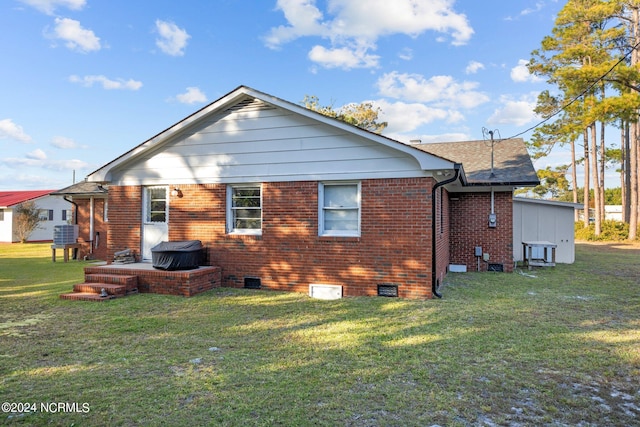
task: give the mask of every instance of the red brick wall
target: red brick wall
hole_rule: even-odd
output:
[[[456,193],[451,195],[450,206],[450,215],[451,223],[450,234],[451,256],[450,262],[454,264],[462,264],[467,266],[468,271],[477,271],[477,259],[474,255],[474,247],[482,246],[483,252],[490,255],[489,263],[503,264],[505,271],[513,272],[513,219],[512,192],[495,192],[494,199],[494,206],[497,217],[497,228],[488,228],[488,218],[491,211],[491,193],[486,193]],[[486,271],[489,264],[480,260],[480,271]]]
[[[109,186],[109,193],[108,215],[109,219],[109,234],[107,244],[107,261],[113,260],[114,253],[126,249],[131,249],[135,251],[136,259],[140,261],[141,239],[142,201],[142,186]]]
[[[94,237],[93,248],[93,253],[91,253],[90,216],[90,199],[80,199],[74,198],[74,201],[77,205],[75,212],[78,221],[78,241],[83,244],[79,251],[78,257],[82,259],[86,256],[95,259],[107,260],[107,254],[108,230],[108,225],[104,220],[105,199],[99,198],[94,198],[94,235],[99,233],[99,237]]]
[[[436,191],[436,251],[437,275],[436,282],[441,284],[450,263],[450,222],[449,199],[448,192],[442,187]]]
[[[377,295],[377,284],[398,284],[399,297],[431,298],[431,178],[365,180],[361,182],[361,237],[318,237],[318,182],[264,183],[262,187],[263,207],[263,227],[261,236],[226,235],[226,186],[217,184],[203,185],[180,185],[182,197],[171,196],[169,218],[169,240],[199,239],[208,249],[209,264],[222,267],[223,286],[243,287],[245,277],[259,277],[263,288],[307,292],[309,283],[322,283],[343,285],[344,296]],[[128,247],[140,252],[141,187],[124,187],[110,186],[109,213],[110,224],[109,254]],[[439,249],[446,247],[448,232],[438,238]],[[439,270],[443,272],[448,262],[443,259],[438,262]]]

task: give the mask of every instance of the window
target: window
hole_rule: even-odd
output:
[[[4,209],[0,209],[0,221],[4,221]]]
[[[108,222],[108,200],[106,199],[104,199],[103,218],[104,221],[107,222]]]
[[[53,220],[54,212],[53,210],[41,209],[39,211],[39,217],[40,221],[51,221]]]
[[[359,183],[321,183],[319,186],[319,234],[327,236],[360,236],[360,204],[361,200]]]
[[[261,234],[262,220],[261,187],[258,185],[245,185],[241,186],[229,186],[227,190],[227,229],[229,233],[250,234]]]
[[[153,223],[157,222],[160,223],[167,222],[167,187],[147,187],[145,194],[146,199],[145,220],[146,223]]]
[[[62,217],[60,218],[64,221],[68,221],[66,222],[71,223],[72,217],[72,210],[70,209],[64,209],[60,212],[62,213]]]

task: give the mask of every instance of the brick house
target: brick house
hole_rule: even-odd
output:
[[[533,186],[538,181],[522,139],[507,141],[496,152],[495,174],[485,178],[482,161],[470,162],[456,144],[424,144],[411,146],[355,127],[243,85],[89,174],[85,184],[94,191],[72,197],[79,215],[85,218],[88,211],[99,217],[108,203],[108,222],[95,221],[93,231],[99,229],[106,261],[123,248],[134,249],[140,262],[151,260],[151,248],[162,241],[200,240],[207,249],[207,264],[221,267],[223,286],[308,292],[310,284],[340,285],[345,296],[390,294],[408,298],[432,298],[452,262],[474,266],[473,246],[481,245],[495,263],[503,263],[506,272],[512,268],[512,196],[515,186]],[[490,151],[481,141],[463,143],[481,152],[477,156],[490,159]],[[497,219],[495,226],[487,224],[492,209]],[[107,198],[96,196],[98,190],[108,188]]]

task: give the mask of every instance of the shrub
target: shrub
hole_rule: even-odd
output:
[[[629,235],[629,224],[622,222],[610,220],[606,220],[602,222],[601,230],[601,234],[598,236],[595,235],[595,224],[590,224],[588,228],[583,227],[583,222],[575,222],[575,237],[577,240],[594,241],[618,241],[627,240]]]

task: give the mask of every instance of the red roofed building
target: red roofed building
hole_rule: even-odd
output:
[[[14,191],[0,191],[0,242],[17,242],[20,240],[16,233],[16,215],[14,215],[15,208],[22,203],[29,201],[34,201],[36,205],[40,210],[41,221],[38,227],[29,236],[28,241],[49,241],[53,240],[53,231],[55,225],[71,224],[71,203],[58,196],[53,196],[49,195],[56,190],[16,190]]]

